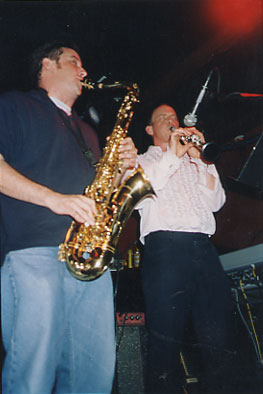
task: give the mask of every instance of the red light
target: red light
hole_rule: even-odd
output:
[[[208,14],[207,15],[212,24],[221,29],[233,34],[246,34],[252,32],[259,24],[262,20],[262,1],[260,0],[207,0],[206,5]]]
[[[245,97],[262,97],[263,99],[263,94],[246,93],[240,93],[240,96]]]

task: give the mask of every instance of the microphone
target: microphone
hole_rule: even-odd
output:
[[[207,87],[211,77],[214,70],[211,70],[198,96],[194,107],[191,113],[188,113],[184,118],[184,122],[185,126],[190,127],[194,126],[196,124],[197,120],[196,112],[198,107],[200,104],[205,94],[205,92],[207,89]]]

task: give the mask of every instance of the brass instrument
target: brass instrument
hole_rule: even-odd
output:
[[[132,89],[131,88],[127,83],[114,82],[113,84],[103,84],[102,82],[98,83],[94,83],[93,81],[87,79],[82,82],[81,81],[82,86],[90,90],[104,89],[125,88],[128,90]],[[137,90],[138,90],[138,88],[137,84],[133,84],[133,88]],[[136,98],[138,95],[139,94],[136,94]]]
[[[124,85],[118,82],[111,85],[95,84],[83,81],[83,86],[94,89],[111,88],[125,88],[127,92],[117,115],[117,119],[110,137],[106,144],[103,154],[96,168],[96,174],[93,183],[84,189],[84,195],[94,200],[96,205],[97,211],[94,225],[86,225],[73,221],[67,232],[64,243],[59,246],[59,250],[58,259],[66,264],[69,271],[75,278],[85,281],[91,281],[101,276],[108,268],[113,258],[118,241],[122,231],[126,223],[137,203],[146,197],[155,194],[149,181],[140,166],[116,189],[114,185],[114,180],[121,166],[118,149],[121,141],[125,138],[133,115],[133,107],[134,103],[138,102],[138,96],[139,90],[137,84],[128,85]]]
[[[212,162],[216,160],[219,156],[220,154],[220,150],[218,145],[214,142],[210,142],[204,143],[201,138],[200,138],[195,134],[191,134],[193,135],[184,135],[180,137],[180,140],[187,143],[191,142],[192,143],[199,149],[201,153],[203,158],[208,162]],[[174,125],[169,129],[173,132],[175,129]]]

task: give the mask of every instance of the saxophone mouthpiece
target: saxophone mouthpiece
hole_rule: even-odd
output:
[[[86,79],[83,81],[81,81],[81,85],[84,87],[90,89],[88,90],[95,89],[96,85],[95,87],[95,83],[90,80]]]
[[[85,80],[81,82],[82,86],[89,89],[89,90],[96,89],[103,89],[117,88],[122,87],[122,84],[118,82],[114,82],[113,84],[103,84],[102,82],[98,82],[96,83],[90,80],[86,80],[88,79]]]

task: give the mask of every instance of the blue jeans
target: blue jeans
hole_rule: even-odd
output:
[[[57,261],[58,248],[54,247],[39,247],[10,252],[6,257],[1,269],[2,301],[2,328],[3,342],[6,353],[2,376],[3,394],[9,394],[94,393],[107,394],[111,392],[115,366],[115,336],[112,279],[109,269],[104,275],[92,282],[83,282],[76,279],[68,272],[65,264]]]

